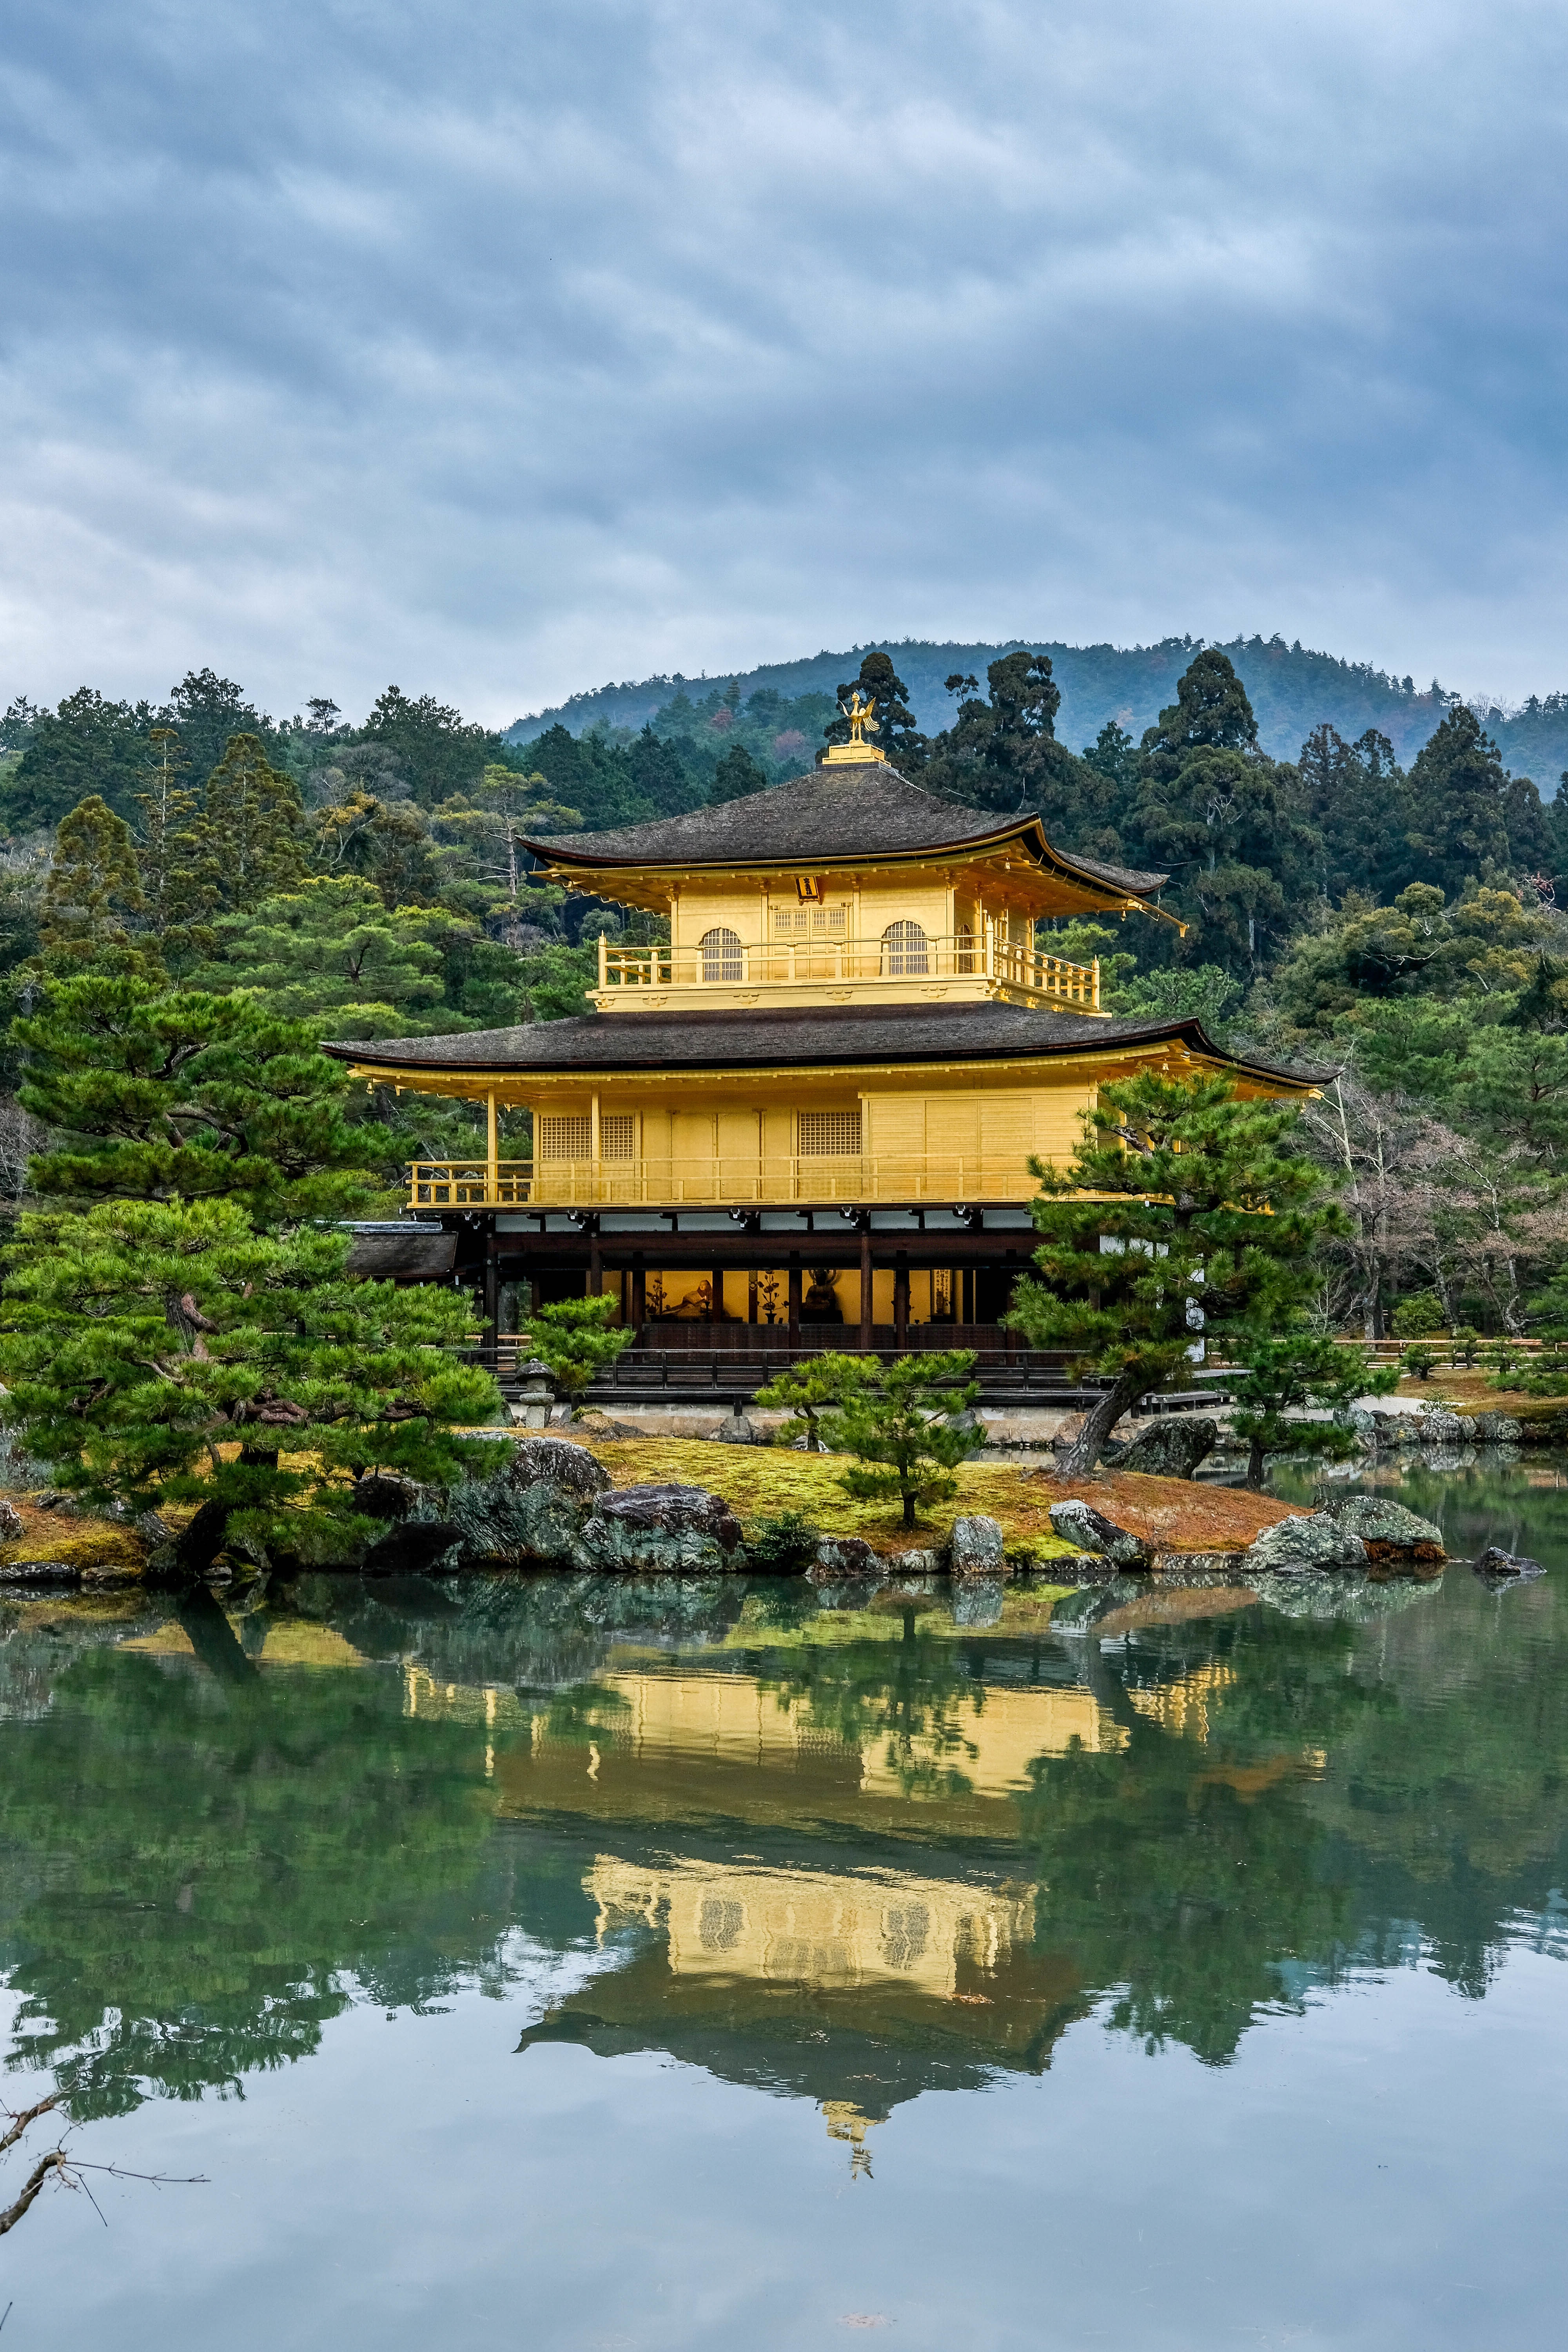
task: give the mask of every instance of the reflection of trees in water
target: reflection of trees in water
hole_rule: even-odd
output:
[[[907,1828],[963,1877],[974,1864],[1036,1885],[1037,1960],[1075,1984],[1115,1990],[1118,2021],[1152,2044],[1174,2039],[1222,2063],[1258,2011],[1425,1937],[1435,1967],[1459,1988],[1482,1991],[1515,1916],[1568,1882],[1568,1811],[1559,1761],[1568,1748],[1568,1617],[1548,1581],[1497,1599],[1458,1570],[1400,1612],[1364,1625],[1253,1610],[1131,1630],[1121,1643],[954,1633],[910,1612],[885,1640],[800,1643],[796,1590],[745,1650],[701,1654],[739,1615],[744,1582],[547,1578],[395,1585],[316,1579],[298,1594],[314,1622],[385,1667],[249,1667],[270,1621],[195,1627],[195,1657],[136,1654],[105,1646],[123,1630],[63,1606],[0,1613],[0,1952],[21,1995],[24,2062],[58,2070],[81,2114],[129,2106],[145,2087],[187,2097],[308,2053],[358,1986],[386,2006],[427,2004],[458,1983],[504,1982],[503,1937],[514,1925],[563,1949],[587,1932],[584,1862],[606,1841],[607,1821],[497,1824],[487,1768],[542,1710],[552,1740],[589,1739],[621,1697],[601,1680],[610,1643],[627,1638],[700,1654],[685,1668],[748,1672],[826,1740],[886,1764],[890,1789],[927,1797]],[[1013,1810],[994,1790],[977,1814],[972,1751],[998,1690],[1088,1689],[1125,1743],[1118,1752],[1038,1755]],[[706,1811],[687,1842],[761,1850],[787,1814],[789,1864],[855,1846],[855,1865],[906,1860],[905,1833],[795,1817],[783,1780],[773,1807],[721,1835]],[[411,1718],[398,1666],[416,1659],[436,1681],[547,1692],[506,1730],[473,1708]],[[721,1887],[697,1927],[703,1948],[726,1951],[739,1931]],[[1568,1503],[1535,1493],[1523,1537],[1536,1550]],[[923,1928],[912,1910],[895,1924],[912,1955]]]
[[[778,1654],[763,1651],[751,1661],[758,1669],[762,1687],[782,1705],[801,1705],[812,1730],[854,1748],[876,1750],[904,1795],[965,1795],[971,1786],[964,1769],[975,1753],[966,1727],[984,1706],[985,1685],[973,1672],[963,1646],[936,1632],[921,1633],[914,1609],[902,1611],[901,1639],[849,1643]]]
[[[484,1883],[489,1811],[483,1800],[483,1735],[457,1725],[405,1723],[399,1683],[391,1675],[281,1669],[243,1692],[184,1660],[92,1650],[68,1663],[47,1716],[7,1737],[0,1791],[0,1932],[22,2004],[19,2052],[31,2065],[53,2065],[77,2115],[121,2111],[137,2103],[141,2083],[185,2097],[314,2049],[323,2021],[346,2004],[349,1971],[387,2003],[430,1997],[489,1962],[512,1912],[504,1885]]]

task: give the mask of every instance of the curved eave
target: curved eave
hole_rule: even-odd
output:
[[[1149,894],[1163,887],[1170,877],[1161,874],[1140,875],[1123,886],[1052,845],[1037,816],[1031,815],[984,833],[910,847],[867,847],[852,852],[816,853],[806,862],[814,873],[853,871],[867,866],[915,866],[993,856],[1013,845],[1031,855],[1038,866],[1092,895],[1107,910],[1131,909],[1160,914]],[[640,857],[595,856],[544,838],[522,841],[521,846],[542,861],[547,879],[582,883],[589,877],[635,875],[641,880],[676,879],[698,872],[755,874],[776,873],[799,862],[782,860],[779,855],[647,860]]]
[[[750,1052],[736,1039],[673,1064],[616,1057],[614,1035],[605,1034],[606,1055],[593,1061],[522,1061],[483,1052],[421,1061],[353,1042],[325,1042],[321,1050],[351,1066],[351,1075],[417,1091],[422,1079],[439,1082],[432,1090],[448,1092],[454,1080],[524,1082],[531,1078],[590,1086],[603,1082],[665,1083],[731,1072],[787,1074],[805,1069],[1040,1068],[1050,1065],[1145,1059],[1159,1047],[1181,1047],[1189,1057],[1276,1093],[1306,1097],[1316,1093],[1338,1074],[1332,1069],[1284,1069],[1230,1054],[1210,1040],[1199,1019],[1190,1018],[1110,1036],[1100,1030],[1082,1043],[1019,1049],[996,1040],[977,1042],[972,1050],[948,1045],[937,1055],[926,1045],[903,1050],[880,1043],[857,1053],[847,1036],[837,1045],[809,1046],[784,1056],[776,1050]],[[626,1038],[625,1024],[640,1016],[623,1015],[603,1025]]]

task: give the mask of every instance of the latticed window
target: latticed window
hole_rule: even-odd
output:
[[[589,1160],[592,1156],[592,1120],[589,1115],[541,1114],[537,1118],[538,1155],[542,1160]],[[633,1159],[635,1124],[633,1115],[604,1115],[600,1121],[600,1155],[603,1160],[627,1161]]]
[[[591,1120],[588,1115],[542,1114],[537,1118],[538,1156],[541,1160],[587,1160],[591,1156]]]
[[[852,1110],[825,1111],[801,1111],[797,1116],[797,1153],[804,1158],[859,1155],[861,1149],[862,1116],[858,1108]]]
[[[740,981],[743,976],[743,958],[741,940],[733,930],[725,927],[716,927],[704,933],[699,943],[702,960],[702,977],[705,982]]]
[[[925,975],[930,970],[928,939],[923,929],[918,922],[907,919],[892,923],[883,933],[884,970],[890,976]]]
[[[795,908],[780,907],[773,910],[774,938],[844,938],[847,929],[847,908],[843,906],[811,905]]]

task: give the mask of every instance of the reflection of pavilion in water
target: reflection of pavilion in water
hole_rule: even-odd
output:
[[[1039,2071],[1085,1998],[1071,1961],[1036,1950],[1037,1889],[997,1882],[995,1847],[1012,1844],[1036,1758],[1121,1750],[1128,1733],[1086,1688],[966,1684],[899,1724],[872,1719],[846,1730],[817,1721],[808,1697],[744,1673],[638,1667],[607,1672],[566,1736],[536,1713],[528,1741],[497,1756],[502,1811],[597,1822],[606,1842],[584,1876],[601,1948],[626,1958],[532,2027],[521,2044],[567,2040],[608,2055],[655,2047],[726,2077],[814,2097],[858,2171],[868,2168],[866,2130],[923,2088],[976,2086],[999,2071]],[[867,1846],[885,1858],[889,1835],[920,1843],[920,1866],[907,1871],[867,1866]],[[679,1835],[679,1850],[631,1853],[661,1830]]]

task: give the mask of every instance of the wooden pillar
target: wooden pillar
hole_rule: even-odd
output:
[[[710,1269],[710,1276],[711,1290],[710,1320],[715,1323],[722,1321],[725,1310],[724,1291],[724,1269],[717,1266]]]
[[[900,1252],[895,1257],[894,1288],[894,1319],[896,1343],[901,1350],[908,1348],[910,1308],[910,1271],[907,1255]]]
[[[586,1294],[591,1297],[601,1296],[603,1288],[603,1274],[600,1236],[595,1225],[589,1232],[589,1267]]]
[[[634,1256],[631,1273],[631,1296],[630,1320],[633,1328],[640,1330],[647,1320],[647,1282],[646,1265],[639,1253]]]
[[[800,1344],[801,1313],[803,1298],[802,1269],[799,1253],[791,1253],[788,1268],[787,1312],[788,1339],[792,1349]]]
[[[496,1091],[492,1087],[487,1095],[487,1200],[492,1206],[499,1201],[499,1120]]]
[[[870,1231],[868,1225],[860,1234],[860,1298],[859,1345],[862,1349],[870,1349],[873,1340],[873,1298]]]
[[[484,1345],[493,1353],[499,1347],[499,1237],[492,1228],[488,1237],[483,1275]]]
[[[748,1270],[748,1298],[747,1316],[748,1325],[754,1326],[758,1323],[760,1312],[759,1298],[759,1269],[753,1266]]]
[[[973,1324],[974,1318],[974,1276],[972,1268],[964,1267],[959,1277],[961,1284],[961,1311],[959,1319],[966,1324]]]

